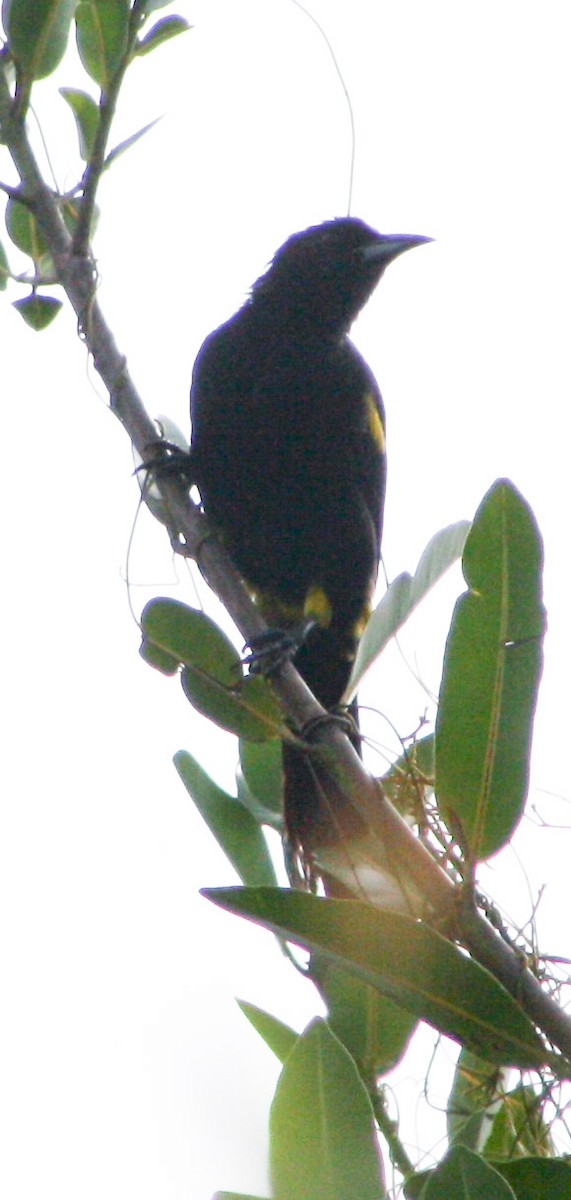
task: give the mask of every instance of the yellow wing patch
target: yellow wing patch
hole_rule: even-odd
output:
[[[374,442],[381,453],[385,453],[386,443],[384,425],[373,393],[367,392],[364,397],[369,431]]]

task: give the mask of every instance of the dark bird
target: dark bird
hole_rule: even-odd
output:
[[[358,219],[340,217],[291,236],[280,249],[238,313],[205,339],[194,366],[191,395],[193,473],[206,513],[218,531],[271,628],[307,631],[292,661],[325,709],[333,709],[343,697],[359,640],[370,611],[379,562],[386,478],[385,415],[379,388],[367,364],[348,337],[350,327],[378,283],[387,265],[400,254],[431,239],[412,235],[383,236]],[[286,828],[293,847],[307,850],[336,838],[316,771],[308,755],[288,744],[284,746]]]

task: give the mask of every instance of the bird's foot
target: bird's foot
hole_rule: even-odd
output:
[[[160,483],[160,479],[171,478],[178,479],[190,488],[194,482],[194,476],[191,454],[178,445],[161,438],[157,438],[156,442],[151,443],[146,447],[147,453],[144,460],[136,469],[136,474],[140,472],[148,472],[149,477]]]
[[[269,675],[278,669],[285,663],[292,660],[317,622],[314,617],[307,617],[297,625],[286,629],[271,629],[247,642],[251,652],[242,658],[242,662],[249,667],[251,673]]]

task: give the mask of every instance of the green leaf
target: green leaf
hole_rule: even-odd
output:
[[[216,672],[207,675],[202,668],[189,665],[182,670],[181,681],[186,696],[196,709],[224,729],[238,736],[254,741],[275,738],[283,724],[280,706],[268,681],[260,676],[249,676],[234,684],[217,676]]]
[[[456,605],[446,649],[436,730],[436,790],[440,808],[451,817],[454,834],[473,857],[488,858],[509,840],[521,818],[527,794],[532,727],[542,660],[542,639],[546,619],[541,600],[542,543],[532,512],[516,488],[507,479],[496,482],[481,503],[465,548],[463,568],[470,590],[461,596]]]
[[[5,218],[7,230],[11,239],[17,247],[32,258],[36,264],[49,252],[46,240],[30,207],[14,199],[9,199],[6,206]]]
[[[104,166],[105,170],[109,169],[112,163],[138,141],[163,118],[158,117],[154,119],[150,122],[120,143],[110,151],[105,160]]]
[[[129,0],[81,0],[75,13],[77,42],[80,57],[86,71],[99,86],[103,93],[107,92],[112,79],[125,60],[128,50],[129,21],[130,13]]]
[[[3,0],[2,17],[11,51],[21,76],[30,81],[41,79],[51,74],[59,64],[65,52],[69,35],[69,30],[76,0]]]
[[[273,739],[262,742],[254,742],[241,739],[239,748],[241,769],[246,787],[258,809],[281,817],[283,801],[283,763],[282,744],[279,739]]]
[[[212,619],[199,610],[195,610],[180,602],[170,599],[159,598],[151,601],[145,606],[141,618],[141,626],[144,639],[161,648],[182,664],[191,665],[232,686],[243,676],[240,659],[233,645]]]
[[[421,1194],[421,1200],[451,1200],[457,1197],[462,1200],[515,1200],[514,1193],[502,1176],[478,1155],[462,1146],[458,1146],[452,1149],[436,1170],[432,1172]]]
[[[166,41],[177,35],[190,29],[190,24],[183,17],[176,15],[161,18],[152,29],[137,44],[135,53],[141,56],[147,54]]]
[[[53,321],[62,307],[62,302],[53,297],[33,293],[27,297],[13,302],[13,306],[20,314],[28,325],[36,331],[42,331]]]
[[[548,1159],[540,1157],[529,1157],[514,1160],[509,1162],[501,1161],[493,1164],[509,1184],[517,1200],[571,1200],[571,1164],[561,1159]]]
[[[323,954],[408,1010],[491,1061],[523,1067],[539,1067],[549,1057],[534,1027],[517,1003],[488,971],[460,952],[456,946],[425,925],[403,915],[374,908],[359,901],[322,898],[283,889],[207,889],[203,894],[222,907],[259,923],[285,939]]]
[[[98,105],[89,94],[82,90],[63,87],[58,90],[62,96],[72,110],[76,123],[79,141],[80,154],[84,161],[90,162],[99,123],[100,110]]]
[[[298,1040],[287,1060],[281,1074],[272,1106],[270,1120],[270,1169],[273,1193],[277,1200],[347,1200],[350,1196],[364,1200],[379,1200],[386,1196],[370,1101],[351,1057],[322,1020],[315,1020]]]
[[[503,1075],[501,1070],[463,1048],[457,1061],[453,1085],[447,1105],[447,1125],[450,1145],[460,1144],[476,1152],[482,1152],[490,1134],[495,1114],[502,1102],[500,1091]]]
[[[145,608],[141,618],[143,637],[143,657],[153,662],[153,651],[149,654],[146,643],[150,643],[183,665],[181,681],[187,699],[202,713],[228,731],[252,740],[262,740],[276,736],[283,727],[281,709],[268,681],[259,676],[243,677],[241,661],[233,645],[213,621],[202,612],[170,599],[152,600]]]
[[[404,1054],[417,1024],[416,1019],[392,1000],[358,978],[318,954],[313,954],[309,973],[317,985],[327,1006],[327,1019],[330,1027],[355,1060],[365,1081],[369,1083],[393,1068]]]
[[[220,846],[243,882],[254,886],[266,884],[272,886],[277,882],[267,845],[257,822],[238,800],[221,789],[206,773],[194,758],[186,751],[179,751],[174,758],[175,766],[187,790]]]
[[[6,252],[3,243],[0,241],[0,290],[6,290],[8,280],[11,276],[11,273]]]
[[[299,1036],[293,1029],[270,1014],[254,1005],[242,1000],[238,1000],[239,1007],[255,1029],[279,1060],[283,1064],[295,1045]]]
[[[359,645],[350,680],[344,695],[345,701],[352,697],[366,671],[405,622],[420,602],[451,565],[460,557],[471,524],[466,521],[460,521],[436,533],[421,556],[414,577],[406,572],[397,577],[389,586],[386,593],[371,616]]]

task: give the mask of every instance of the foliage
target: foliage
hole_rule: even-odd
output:
[[[240,769],[235,797],[221,790],[186,750],[174,759],[181,779],[244,886],[208,892],[210,900],[264,927],[308,954],[306,970],[327,1006],[327,1020],[316,1019],[299,1035],[273,1016],[242,1002],[243,1012],[283,1065],[270,1119],[272,1187],[276,1200],[379,1200],[388,1194],[381,1145],[400,1172],[406,1197],[432,1200],[453,1195],[523,1200],[571,1197],[571,1166],[555,1151],[548,1116],[554,1084],[570,1077],[571,1035],[568,1022],[525,964],[503,928],[497,935],[482,915],[475,870],[512,837],[524,810],[545,620],[541,600],[542,542],[532,512],[513,484],[503,478],[491,486],[470,525],[461,521],[434,535],[414,574],[404,573],[391,583],[363,638],[347,697],[449,565],[461,555],[467,588],[457,602],[448,636],[435,732],[409,743],[373,791],[385,814],[391,801],[422,837],[422,853],[412,853],[409,831],[397,819],[389,846],[372,813],[367,837],[350,849],[355,878],[361,880],[353,898],[338,900],[278,887],[267,831],[281,831],[281,741],[302,733],[278,686],[246,673],[234,646],[206,615],[164,598],[153,601],[142,614],[143,657],[155,669],[180,678],[185,699],[240,739]],[[57,315],[62,303],[47,287],[65,291],[115,407],[145,463],[152,430],[96,304],[92,244],[101,176],[150,126],[109,150],[110,129],[126,70],[189,26],[181,16],[170,14],[145,27],[164,0],[2,0],[6,43],[0,55],[0,118],[2,138],[20,175],[21,187],[7,190],[6,227],[10,243],[29,258],[29,272],[16,275],[0,245],[0,288],[25,287],[13,306],[39,332]],[[420,1020],[461,1045],[448,1106],[448,1153],[430,1170],[416,1171],[387,1112],[386,1074],[400,1060]],[[25,122],[34,83],[52,75],[64,56],[73,27],[89,90],[63,86],[59,92],[74,118],[83,174],[66,195],[55,194],[42,177],[27,139]],[[175,470],[143,493],[160,521],[181,531],[180,483]],[[370,875],[387,873],[389,860],[402,911],[384,908],[362,882],[361,865]],[[336,746],[328,744],[307,751],[336,760]],[[507,1067],[527,1073],[511,1089]],[[440,908],[435,893],[450,897]],[[348,802],[358,803],[348,783]]]

